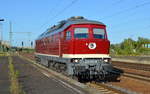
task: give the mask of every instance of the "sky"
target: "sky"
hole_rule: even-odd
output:
[[[35,41],[36,38],[43,32],[48,28],[62,20],[67,19],[73,16],[82,16],[88,19],[92,20],[96,20],[104,23],[107,27],[108,37],[111,43],[113,44],[122,42],[124,39],[129,38],[136,40],[138,39],[138,37],[150,38],[150,0],[0,0],[0,19],[4,18],[5,22],[0,22],[0,28],[3,32],[3,40],[9,41],[9,24],[11,21],[12,25],[12,32],[14,32],[12,35],[12,45],[15,46],[20,46],[22,41],[24,41],[24,45],[29,46],[29,41]],[[16,32],[23,32],[21,33],[14,33]],[[25,32],[31,32],[30,34]]]

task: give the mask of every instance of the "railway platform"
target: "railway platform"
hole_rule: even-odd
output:
[[[13,64],[15,69],[19,72],[19,76],[18,78],[22,88],[24,90],[25,94],[87,94],[89,93],[85,91],[76,86],[70,84],[62,80],[57,78],[57,79],[51,74],[48,73],[39,69],[33,65],[29,62],[20,58],[21,57],[16,56],[12,56]],[[0,57],[0,94],[10,94],[10,89],[9,72],[8,65],[9,65],[8,61],[8,57]]]
[[[7,57],[0,57],[0,94],[10,94],[9,88],[10,88],[9,76],[8,71],[8,61]]]

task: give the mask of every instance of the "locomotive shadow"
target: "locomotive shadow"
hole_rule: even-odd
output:
[[[83,83],[94,82],[92,81],[101,83],[114,82],[120,82],[122,80],[118,77],[119,78],[115,78],[111,77],[112,78],[106,78],[102,80],[100,79],[83,79],[77,80],[81,83]]]

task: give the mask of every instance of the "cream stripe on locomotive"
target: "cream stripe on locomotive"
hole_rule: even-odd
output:
[[[65,58],[110,58],[109,54],[63,54],[62,57]],[[43,54],[39,53],[34,53],[37,55],[42,55],[55,57],[59,57],[59,55]]]
[[[40,55],[47,56],[58,57],[59,57],[59,55],[55,55],[47,54],[35,53],[35,55]]]
[[[109,54],[63,54],[62,57],[65,58],[110,58]]]

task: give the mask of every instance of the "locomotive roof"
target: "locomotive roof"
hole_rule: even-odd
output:
[[[49,28],[37,38],[40,39],[44,37],[46,37],[50,35],[52,35],[56,33],[60,32],[67,28],[69,26],[73,24],[93,24],[106,25],[104,23],[97,21],[84,19],[83,17],[78,18],[72,17],[66,20],[60,21],[58,25],[55,25],[50,28]]]

